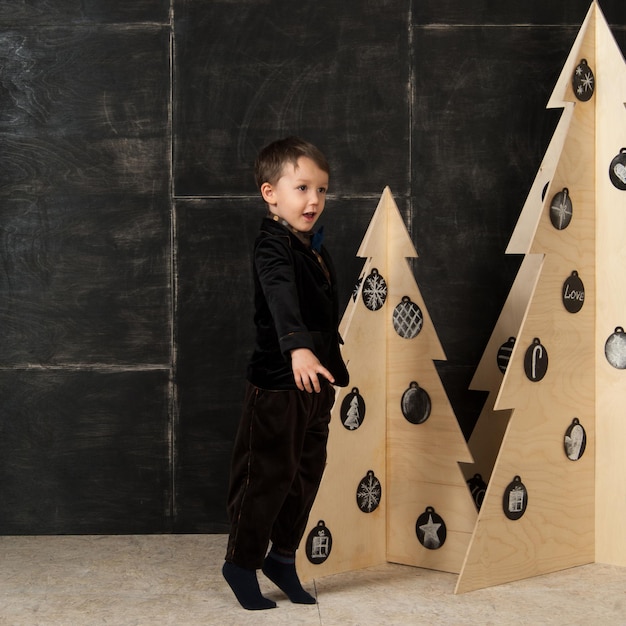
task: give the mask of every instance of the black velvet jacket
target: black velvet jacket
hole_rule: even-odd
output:
[[[270,218],[264,218],[254,249],[254,264],[256,345],[248,368],[248,380],[257,387],[274,390],[297,389],[291,368],[290,351],[297,348],[310,348],[320,361],[335,377],[335,385],[347,386],[349,379],[347,370],[340,353],[338,326],[338,303],[335,272],[329,255],[323,246],[319,252],[328,271],[329,277],[311,249],[286,227]]]

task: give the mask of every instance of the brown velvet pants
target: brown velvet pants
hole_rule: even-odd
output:
[[[247,384],[243,412],[234,445],[227,507],[231,525],[226,560],[248,569],[261,569],[270,540],[280,552],[295,552],[305,531],[309,513],[317,493],[326,462],[326,448],[331,410],[336,390],[328,383],[321,381],[322,388],[319,394],[296,390],[269,391]]]

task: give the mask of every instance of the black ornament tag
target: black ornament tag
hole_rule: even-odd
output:
[[[567,188],[565,188],[553,196],[550,207],[550,220],[555,229],[562,230],[568,227],[571,221],[573,213],[573,205]]]
[[[309,534],[306,541],[306,554],[309,561],[314,564],[320,564],[326,561],[330,554],[332,549],[332,535],[326,526],[324,521],[320,520],[317,525]]]
[[[477,509],[480,510],[486,491],[487,485],[483,479],[481,474],[477,473],[471,478],[467,480],[467,484],[469,488]]]
[[[535,338],[527,350],[524,359],[524,367],[527,378],[534,382],[540,381],[546,374],[548,367],[548,355],[546,350],[538,338]]]
[[[362,478],[359,484],[356,495],[357,505],[362,512],[369,513],[373,512],[379,505],[382,497],[382,490],[381,483],[372,470],[369,470],[366,476]]]
[[[605,344],[605,355],[609,363],[617,369],[626,369],[626,334],[622,327],[616,327],[615,331],[607,340]]]
[[[584,303],[585,293],[583,282],[578,276],[578,272],[574,270],[569,277],[565,281],[562,290],[562,299],[564,306],[569,313],[577,313],[581,310]]]
[[[412,381],[408,389],[403,394],[401,400],[401,409],[404,417],[410,422],[414,424],[421,424],[429,418],[431,411],[431,400],[429,394],[422,388],[420,388],[417,382]]]
[[[376,268],[373,268],[371,273],[364,279],[362,290],[362,296],[364,304],[369,310],[374,311],[379,310],[385,303],[387,296],[387,286],[385,281]]]
[[[576,461],[581,458],[584,453],[586,446],[586,433],[584,428],[579,422],[578,418],[574,418],[567,430],[564,437],[564,446],[565,452],[568,458],[573,461]]]
[[[525,486],[521,481],[520,476],[515,476],[513,481],[506,487],[503,497],[503,510],[507,518],[511,520],[517,520],[523,516],[526,510],[528,501],[528,494]]]
[[[357,430],[363,422],[366,408],[364,400],[359,393],[359,388],[353,387],[351,393],[346,395],[341,405],[340,416],[344,427],[349,430]]]
[[[425,548],[432,550],[441,548],[445,542],[447,534],[446,526],[444,521],[435,511],[434,507],[427,507],[423,513],[418,518],[416,524],[416,534],[419,541]]]
[[[423,317],[422,312],[418,305],[412,302],[408,296],[404,296],[399,304],[395,308],[393,314],[393,326],[396,332],[403,338],[411,339],[417,336],[421,330],[423,325]]]
[[[497,355],[497,363],[499,370],[503,373],[505,373],[515,344],[515,337],[510,337],[499,349]]]
[[[595,87],[594,75],[591,69],[588,65],[587,60],[583,58],[575,69],[572,80],[573,91],[578,100],[583,101],[589,101],[593,95]]]
[[[622,148],[619,153],[611,162],[609,169],[609,173],[610,179],[613,185],[620,190],[626,190],[626,148]]]

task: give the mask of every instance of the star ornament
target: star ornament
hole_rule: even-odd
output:
[[[428,523],[423,525],[419,526],[420,530],[424,533],[424,543],[428,543],[430,542],[434,543],[439,544],[438,530],[441,526],[441,524],[433,522],[432,515],[429,515],[428,519]]]
[[[426,548],[432,550],[438,549],[444,544],[447,534],[446,526],[443,519],[436,513],[433,507],[427,507],[425,511],[418,517],[416,524],[416,535],[421,544]]]

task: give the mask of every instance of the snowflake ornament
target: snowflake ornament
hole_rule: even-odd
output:
[[[372,470],[369,470],[366,476],[362,478],[359,484],[356,495],[357,504],[362,512],[367,513],[371,513],[379,506],[382,495],[382,490],[381,483]]]
[[[372,311],[378,311],[384,304],[387,297],[387,285],[385,280],[379,273],[377,268],[373,268],[371,273],[364,279],[362,290],[362,296],[365,306]]]

